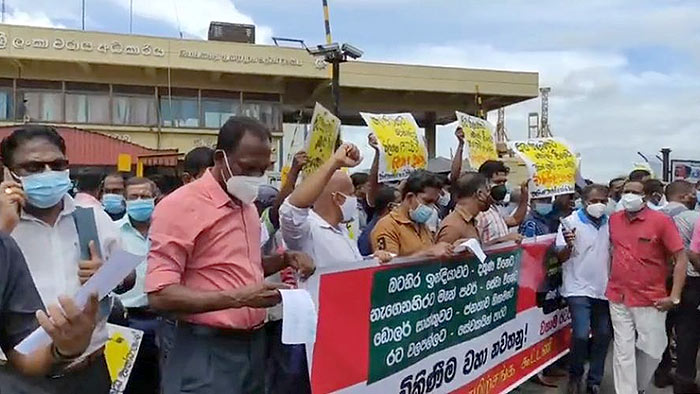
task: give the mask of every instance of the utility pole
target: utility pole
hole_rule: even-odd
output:
[[[85,0],[82,0],[82,29],[84,32],[85,28]]]
[[[671,177],[670,174],[671,171],[670,166],[670,157],[671,149],[669,148],[663,148],[661,149],[662,159],[662,180],[665,182],[669,182]]]
[[[486,120],[486,115],[483,108],[482,103],[482,98],[480,95],[479,90],[479,86],[475,84],[475,95],[476,115],[479,118]]]
[[[130,0],[129,17],[129,33],[132,34],[133,32],[133,0]]]

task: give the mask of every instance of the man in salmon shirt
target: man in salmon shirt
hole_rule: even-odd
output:
[[[298,270],[302,277],[309,276],[315,268],[309,257],[303,253],[290,251],[280,255],[262,258],[260,246],[261,230],[260,220],[254,202],[260,186],[266,183],[265,171],[270,165],[271,150],[269,130],[255,119],[243,117],[232,117],[220,129],[212,167],[200,178],[180,188],[161,201],[155,209],[150,230],[151,248],[149,252],[145,290],[152,308],[178,315],[175,341],[165,368],[163,390],[165,394],[186,393],[264,393],[265,355],[265,336],[263,328],[267,308],[280,303],[280,290],[287,285],[265,283],[263,278],[288,266]]]
[[[666,312],[680,303],[681,291],[684,285],[688,260],[681,237],[671,218],[664,214],[648,208],[644,198],[644,184],[640,181],[626,181],[620,203],[624,209],[611,216],[609,225],[612,250],[611,270],[606,293],[610,303],[610,311],[614,334],[614,349],[613,366],[615,393],[620,394],[635,394],[646,391],[667,344],[667,337],[665,329]],[[672,291],[668,296],[666,285],[669,267],[674,262]]]

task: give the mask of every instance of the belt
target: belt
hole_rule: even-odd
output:
[[[127,317],[132,316],[138,318],[155,319],[159,317],[157,313],[151,309],[147,307],[138,307],[136,308],[126,308],[127,313]]]
[[[94,362],[104,357],[105,346],[103,346],[86,356],[80,359],[76,362],[68,365],[67,367],[56,374],[51,376],[51,378],[59,378],[68,374],[85,369]]]
[[[195,324],[183,321],[177,321],[177,327],[186,329],[194,335],[208,337],[221,337],[246,340],[250,339],[261,331],[264,326],[264,322],[250,329],[245,329],[225,328],[208,326]]]

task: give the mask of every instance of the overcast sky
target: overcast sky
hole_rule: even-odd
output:
[[[640,151],[651,157],[663,146],[671,147],[675,158],[700,158],[700,1],[590,0],[583,2],[546,1],[398,0],[329,0],[333,38],[337,41],[351,43],[365,51],[366,60],[539,72],[541,86],[551,86],[550,123],[554,134],[567,140],[583,157],[582,168],[584,175],[600,182],[630,170],[634,162],[641,160],[635,152]],[[187,38],[205,38],[209,22],[215,20],[256,24],[259,43],[269,43],[272,36],[300,38],[309,43],[324,42],[321,0],[134,0],[134,33],[177,37],[181,31]],[[55,0],[7,0],[6,21],[11,23],[81,28],[81,0],[64,0],[58,8]],[[86,0],[87,30],[129,33],[129,0]],[[539,99],[506,108],[506,128],[511,139],[524,139],[527,132],[527,112],[538,111]],[[438,154],[449,157],[454,140],[451,130],[443,128],[438,131]],[[352,140],[365,141],[360,134],[349,136]],[[495,123],[495,111],[488,116]]]

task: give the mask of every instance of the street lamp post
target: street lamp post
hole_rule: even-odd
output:
[[[671,180],[670,157],[671,149],[666,147],[661,149],[660,151],[662,154],[662,174],[663,172],[662,179],[663,181],[668,182]]]
[[[339,83],[340,69],[340,60],[333,60],[331,64],[332,64],[332,85],[333,107],[333,111],[336,116],[340,117],[340,87]]]

